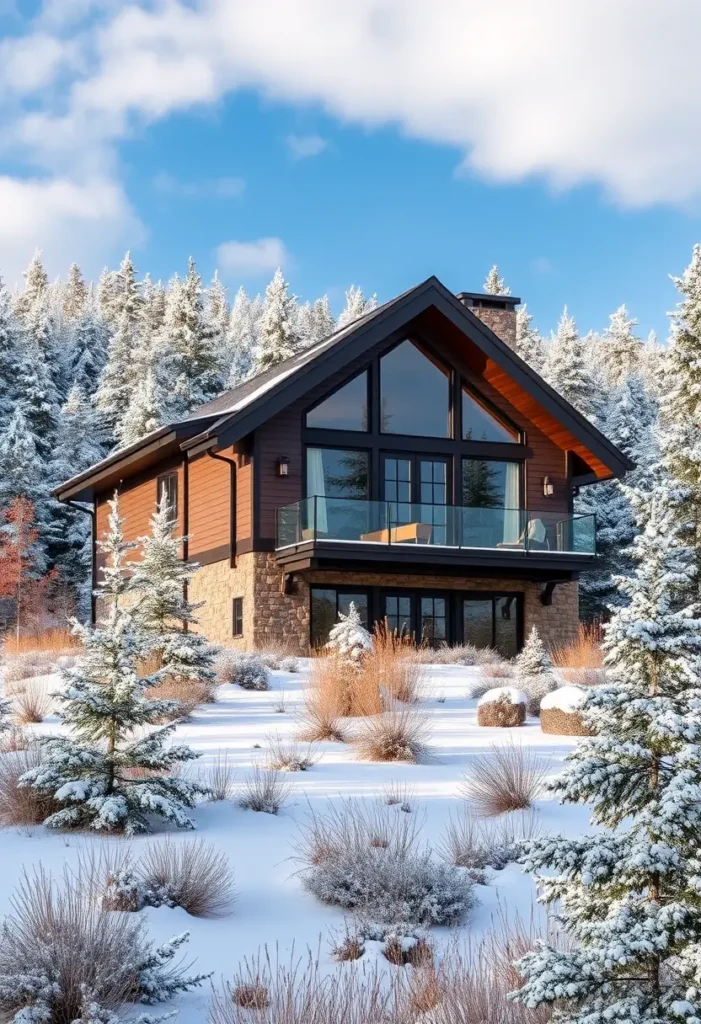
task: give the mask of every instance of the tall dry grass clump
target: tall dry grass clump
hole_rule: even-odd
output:
[[[571,643],[556,649],[551,654],[551,660],[554,666],[561,669],[582,670],[599,670],[603,668],[603,652],[601,646],[603,638],[603,633],[601,625],[597,623],[581,623],[578,628],[577,638]]]
[[[471,801],[479,817],[490,817],[513,811],[530,808],[543,791],[548,771],[548,764],[532,749],[511,742],[503,745],[493,745],[489,751],[471,759],[468,772],[463,778],[461,785],[462,795]]]
[[[37,743],[24,748],[0,754],[0,827],[25,827],[42,824],[52,814],[59,810],[60,806],[51,796],[32,787],[19,786],[19,781],[26,772],[42,765],[42,749]]]
[[[46,688],[41,682],[30,680],[27,684],[14,692],[13,699],[14,719],[20,725],[37,724],[43,722],[51,708],[51,699]]]
[[[277,815],[291,792],[291,784],[281,772],[273,769],[255,765],[244,781],[238,803],[244,809]]]
[[[171,906],[179,906],[195,917],[211,918],[224,916],[231,912],[236,898],[233,875],[226,855],[201,839],[177,841],[168,838],[148,845],[137,870],[145,887],[163,894],[163,902]]]
[[[375,714],[393,700],[408,704],[416,704],[422,699],[425,681],[425,672],[421,658],[413,644],[389,631],[385,625],[377,624],[373,640],[373,649],[364,655],[359,665],[359,694],[356,714]],[[371,701],[368,710],[363,710],[362,699]]]
[[[426,717],[410,704],[368,718],[363,722],[353,741],[359,759],[368,761],[421,763],[427,761],[430,755],[430,726]]]
[[[36,634],[16,635],[7,635],[2,646],[3,655],[10,657],[35,652],[46,652],[59,656],[63,653],[74,653],[81,646],[79,641],[67,628],[50,628]]]

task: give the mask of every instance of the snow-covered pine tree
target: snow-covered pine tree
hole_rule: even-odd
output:
[[[273,367],[295,354],[299,345],[299,339],[296,333],[297,315],[296,297],[289,295],[287,282],[279,267],[266,289],[264,310],[257,358],[258,370],[264,371]]]
[[[197,757],[187,745],[165,745],[176,724],[154,729],[153,725],[175,710],[174,702],[148,698],[147,691],[160,682],[160,672],[141,676],[140,668],[152,653],[151,641],[138,630],[126,599],[134,594],[126,556],[135,544],[125,542],[116,494],[110,503],[109,530],[106,539],[98,543],[109,559],[100,589],[104,618],[97,628],[73,622],[73,630],[86,650],[73,667],[62,670],[63,687],[56,696],[61,722],[68,728],[68,735],[48,737],[44,742],[44,764],[24,774],[19,784],[51,794],[62,807],[44,821],[48,828],[83,828],[131,835],[150,831],[150,816],[158,816],[182,829],[195,827],[185,808],[193,807],[204,790],[199,784],[167,774],[176,765]]]
[[[259,329],[260,311],[253,305],[244,288],[240,287],[236,295],[231,309],[228,327],[224,341],[225,355],[225,366],[227,374],[226,384],[227,388],[234,388],[255,373],[257,353],[259,349]]]
[[[153,657],[157,659],[164,676],[178,683],[199,682],[213,682],[215,675],[212,665],[217,650],[203,636],[191,628],[198,623],[195,614],[198,607],[187,600],[187,585],[199,568],[197,563],[184,561],[182,555],[183,537],[174,536],[173,510],[163,501],[152,517],[150,534],[139,539],[143,558],[134,565],[132,588],[140,598],[135,613],[139,629],[148,639]]]
[[[148,339],[155,337],[162,329],[165,321],[166,301],[166,291],[161,281],[153,282],[150,275],[146,273],[142,281],[141,296],[142,300],[141,309],[141,333]]]
[[[330,630],[326,648],[340,659],[357,665],[364,654],[372,650],[373,646],[372,636],[363,625],[358,611],[355,604],[351,601],[347,614],[339,613],[339,620]]]
[[[14,306],[14,313],[23,322],[25,318],[36,304],[38,299],[45,293],[48,287],[48,276],[44,268],[41,250],[36,250],[27,268],[22,274],[25,282],[23,291],[17,295]]]
[[[538,372],[542,369],[545,357],[545,349],[543,340],[538,330],[532,326],[533,315],[528,312],[527,305],[523,304],[516,312],[516,338],[514,349],[519,356]]]
[[[176,419],[185,415],[197,406],[213,397],[222,390],[223,384],[220,364],[220,339],[215,336],[215,325],[206,323],[204,315],[202,284],[193,259],[190,257],[187,274],[183,280],[175,277],[170,283],[166,299],[166,315],[160,345],[169,404],[169,417]]]
[[[365,299],[361,288],[352,285],[345,293],[346,303],[338,318],[336,325],[337,330],[348,326],[362,316],[370,312],[377,307],[377,299],[375,294],[368,299]]]
[[[72,263],[69,269],[66,282],[62,290],[62,300],[63,313],[67,321],[73,321],[78,319],[82,313],[88,294],[88,289],[82,275],[80,268],[77,263]]]
[[[323,340],[333,333],[336,328],[336,324],[330,306],[328,295],[325,295],[315,300],[312,309],[312,333],[309,344],[312,344]],[[373,301],[376,306],[376,300],[370,300]]]
[[[77,384],[87,396],[93,395],[97,388],[100,376],[106,364],[109,339],[109,328],[100,314],[96,296],[90,291],[86,296],[81,309],[72,320],[66,373],[72,387]]]
[[[21,405],[17,404],[8,420],[0,426],[0,512],[8,507],[13,498],[17,496],[28,498],[35,506],[38,520],[45,525],[47,517],[46,505],[48,500],[45,479],[45,464],[37,448],[34,432],[30,428]]]
[[[547,380],[558,393],[587,416],[591,416],[595,409],[596,398],[584,356],[583,345],[574,320],[565,307],[556,332],[552,338],[543,370]]]
[[[498,265],[494,264],[490,270],[485,280],[483,287],[483,293],[495,295],[511,295],[510,288],[505,285],[504,279],[500,277]]]
[[[701,688],[698,681],[701,628],[697,607],[685,603],[695,571],[693,552],[681,546],[680,528],[675,522],[676,496],[661,487],[650,504],[649,520],[634,544],[636,574],[620,582],[629,603],[618,610],[607,629],[605,648],[611,683],[589,690],[581,713],[597,734],[581,741],[567,759],[565,771],[551,786],[564,802],[590,805],[598,831],[575,840],[553,835],[530,842],[522,863],[537,878],[541,902],[556,909],[570,943],[564,951],[543,941],[516,964],[526,982],[514,998],[530,1007],[553,1003],[562,1024],[691,1024],[701,1017],[701,969],[698,952],[701,935],[699,832],[701,825]]]
[[[204,301],[204,319],[212,338],[212,347],[215,352],[220,372],[224,372],[223,368],[228,369],[226,358],[226,339],[228,334],[230,321],[230,308],[227,289],[220,279],[216,270],[212,280],[205,292]]]
[[[626,306],[622,304],[610,317],[610,323],[602,337],[602,344],[599,354],[605,359],[606,373],[609,383],[615,386],[621,382],[626,375],[638,369],[640,362],[642,350],[642,341],[635,336],[633,328],[637,326],[637,320],[629,318]]]
[[[697,567],[701,571],[701,245],[695,245],[692,260],[681,277],[673,280],[683,298],[672,317],[671,343],[665,361],[665,392],[661,400],[661,445],[665,466],[671,478],[679,481],[687,490],[687,501],[679,510],[680,517],[686,525],[685,539],[696,551]],[[695,587],[701,592],[701,575],[697,572]]]
[[[643,380],[648,393],[657,400],[661,397],[663,390],[663,384],[665,377],[665,367],[667,351],[667,347],[660,344],[656,332],[651,330],[641,348],[639,367],[639,373]]]
[[[12,299],[9,291],[0,278],[0,423],[6,423],[13,411],[17,398],[17,377],[20,358],[19,342],[20,336],[20,330],[12,309]]]
[[[152,366],[147,366],[139,380],[135,385],[125,411],[117,425],[115,433],[118,448],[122,448],[134,443],[161,426],[164,421],[164,408],[170,406],[156,377],[156,372]]]
[[[103,413],[110,427],[114,430],[125,411],[137,380],[139,370],[138,351],[142,341],[141,299],[136,278],[136,269],[128,251],[117,273],[104,275],[101,279],[98,299],[103,317],[112,326],[113,332],[109,343],[107,361],[101,375],[96,397],[98,407]]]
[[[540,715],[540,702],[545,695],[557,687],[557,682],[552,670],[551,660],[545,648],[536,626],[534,624],[524,646],[515,661],[515,686],[528,696],[528,713],[532,715]]]

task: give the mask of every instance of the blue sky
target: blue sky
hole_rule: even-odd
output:
[[[590,4],[585,17],[552,0],[532,0],[526,20],[517,0],[499,0],[487,10],[469,0],[359,0],[351,9],[332,0],[207,0],[119,3],[109,0],[47,0],[0,16],[7,33],[0,47],[0,112],[6,129],[0,149],[0,272],[12,283],[37,244],[55,274],[76,258],[91,276],[131,246],[138,267],[166,279],[193,255],[207,279],[217,267],[228,286],[261,290],[280,260],[295,292],[307,299],[328,291],[337,310],[351,282],[384,300],[435,272],[453,290],[478,290],[494,261],[546,333],[567,303],[582,330],[605,327],[608,314],[625,302],[645,335],[653,327],[663,337],[677,295],[667,275],[681,272],[700,233],[698,196],[701,189],[697,94],[695,46],[701,17],[697,4],[676,0],[663,11],[655,2]]]

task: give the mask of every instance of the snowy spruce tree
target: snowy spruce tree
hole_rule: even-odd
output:
[[[373,646],[372,636],[363,625],[354,602],[350,602],[347,615],[339,612],[339,621],[331,628],[326,646],[331,653],[342,660],[357,664],[365,653],[372,650]]]
[[[287,283],[279,267],[266,289],[262,326],[257,362],[260,372],[269,369],[295,354],[300,343],[296,332],[297,320],[297,306],[295,297],[289,295]]]
[[[527,305],[523,304],[516,312],[516,338],[514,349],[519,356],[538,372],[542,369],[545,357],[545,350],[543,341],[538,330],[532,326],[533,315],[528,312]]]
[[[134,387],[138,380],[139,361],[137,355],[142,337],[142,304],[136,277],[136,272],[130,253],[126,253],[118,272],[100,279],[104,294],[101,300],[98,296],[103,317],[111,326],[113,332],[109,343],[107,361],[101,375],[96,397],[97,404],[112,429],[116,428],[127,407]]]
[[[244,288],[240,287],[231,308],[228,327],[224,339],[224,366],[226,388],[233,388],[249,378],[256,370],[256,363],[259,346],[259,332],[260,310],[249,298]]]
[[[626,306],[622,305],[610,317],[610,323],[602,337],[602,347],[600,351],[605,360],[607,377],[610,383],[615,386],[621,383],[629,373],[633,372],[638,368],[642,351],[642,342],[634,333],[633,328],[637,326],[637,321],[628,317]]]
[[[510,288],[505,285],[504,279],[500,276],[498,267],[495,263],[491,268],[487,276],[483,285],[483,289],[484,293],[494,295],[511,295]]]
[[[86,395],[92,395],[96,391],[101,374],[106,364],[109,339],[109,329],[100,314],[95,294],[89,293],[86,297],[80,310],[72,320],[70,327],[70,337],[67,355],[66,375],[70,384],[69,388],[78,385]]]
[[[557,687],[557,682],[552,670],[551,661],[536,627],[533,626],[524,646],[515,661],[515,686],[528,696],[528,713],[532,715],[540,715],[540,702],[545,695]]]
[[[336,325],[337,330],[348,326],[362,316],[370,312],[377,307],[377,299],[375,295],[366,300],[360,287],[352,286],[346,292],[345,296],[346,300],[345,305],[338,318]]]
[[[24,283],[24,289],[16,298],[13,311],[20,321],[24,322],[48,288],[48,276],[44,268],[41,250],[36,250],[27,268],[23,273]]]
[[[99,546],[109,559],[99,593],[105,618],[97,628],[73,622],[73,630],[86,650],[73,667],[62,670],[62,689],[56,696],[60,718],[69,735],[48,737],[44,742],[44,763],[23,775],[20,784],[51,795],[62,806],[45,820],[50,828],[84,828],[130,835],[150,831],[150,817],[157,816],[183,829],[195,827],[185,809],[193,806],[204,790],[197,784],[168,774],[173,767],[197,756],[185,745],[165,745],[176,724],[154,729],[154,724],[177,709],[173,701],[148,698],[148,691],[158,685],[163,673],[140,674],[154,650],[152,641],[137,628],[138,607],[127,610],[128,599],[134,596],[132,577],[128,574],[127,554],[136,545],[125,543],[117,496],[110,502],[109,533]]]
[[[551,340],[544,369],[545,378],[558,393],[587,416],[591,416],[595,406],[595,395],[584,354],[584,347],[574,320],[565,307],[556,331]]]
[[[12,413],[17,399],[17,377],[20,360],[20,329],[12,308],[11,294],[0,278],[0,422],[4,423]]]
[[[693,552],[683,546],[674,511],[678,496],[661,486],[654,495],[645,527],[634,543],[635,574],[619,581],[629,603],[618,610],[607,629],[605,644],[610,683],[589,690],[581,713],[596,735],[582,739],[567,760],[567,768],[551,787],[565,803],[589,804],[598,831],[575,840],[553,835],[529,843],[522,863],[536,876],[542,902],[555,908],[569,942],[565,950],[542,941],[516,965],[525,982],[514,998],[530,1007],[553,1003],[562,1024],[697,1024],[701,1016],[701,862],[698,839],[701,822],[701,689],[699,682],[701,627],[697,606],[687,605],[687,596],[696,571]]]
[[[62,305],[63,313],[67,321],[75,321],[81,316],[88,294],[88,290],[79,266],[74,262],[69,268],[66,281],[62,291]]]
[[[213,682],[215,677],[213,662],[216,650],[206,639],[192,628],[198,623],[195,614],[199,605],[193,605],[186,597],[187,585],[199,568],[197,563],[183,561],[182,552],[183,538],[174,536],[173,510],[164,502],[151,518],[151,534],[140,538],[142,557],[135,565],[131,585],[139,600],[134,614],[140,631],[146,637],[163,676],[180,683]]]

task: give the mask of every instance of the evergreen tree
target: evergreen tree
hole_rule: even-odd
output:
[[[638,368],[640,363],[642,347],[642,342],[634,335],[633,328],[638,325],[636,319],[629,319],[626,306],[622,305],[610,317],[610,324],[604,333],[602,340],[603,344],[602,353],[605,360],[608,379],[613,385],[620,383],[625,376]]]
[[[151,520],[151,534],[140,538],[142,558],[134,567],[132,586],[140,598],[135,615],[141,632],[146,636],[165,677],[180,683],[205,681],[214,682],[213,661],[216,651],[205,638],[190,627],[197,624],[195,613],[198,607],[187,600],[186,593],[188,584],[200,567],[197,563],[183,561],[182,546],[184,538],[175,538],[173,510],[163,501]]]
[[[127,571],[126,554],[135,545],[124,542],[122,521],[116,496],[111,505],[108,537],[99,545],[109,558],[100,594],[106,610],[103,625],[93,628],[73,622],[73,630],[86,649],[72,668],[62,670],[64,687],[56,696],[61,721],[69,729],[69,736],[50,736],[44,743],[45,763],[23,775],[20,783],[51,795],[62,806],[44,821],[48,828],[87,828],[130,835],[150,831],[150,816],[158,816],[183,829],[195,827],[186,811],[204,791],[198,784],[167,774],[174,766],[196,757],[189,747],[178,745],[164,746],[176,724],[153,730],[152,726],[175,709],[174,702],[148,698],[147,691],[159,683],[162,673],[140,675],[139,667],[152,653],[151,641],[139,631],[125,600],[133,593],[133,583]]]
[[[68,356],[67,375],[72,387],[76,385],[87,395],[91,395],[96,391],[101,374],[106,364],[109,333],[107,325],[100,315],[95,296],[89,293],[86,297],[80,310],[73,319]]]
[[[48,287],[48,277],[43,265],[41,250],[37,250],[23,275],[25,283],[23,292],[18,295],[15,304],[15,313],[20,321],[24,320],[36,305],[38,300],[45,294]]]
[[[328,337],[335,330],[335,322],[331,312],[328,297],[326,295],[316,300],[313,304],[308,302],[299,308],[298,315],[297,332],[299,336],[301,348],[306,348]]]
[[[499,276],[499,268],[495,263],[490,270],[485,280],[483,287],[484,293],[494,295],[511,295],[510,288],[505,285],[504,279]]]
[[[346,292],[346,303],[338,318],[336,325],[336,329],[341,329],[348,326],[361,317],[370,312],[377,307],[377,299],[375,295],[368,299],[365,298],[360,287],[351,286]]]
[[[259,348],[259,340],[258,323],[260,318],[258,312],[242,287],[238,291],[231,309],[228,328],[225,339],[225,365],[228,369],[227,387],[234,388],[252,375],[256,368],[256,354]]]
[[[67,321],[75,321],[81,316],[88,294],[88,290],[79,267],[75,262],[69,268],[67,280],[63,290],[63,312]]]
[[[373,650],[373,641],[371,635],[363,625],[358,611],[355,604],[351,601],[347,615],[339,612],[339,620],[330,630],[326,648],[340,659],[357,665],[365,653]]]
[[[163,424],[165,416],[165,407],[169,405],[164,396],[153,368],[149,367],[135,386],[126,410],[119,422],[116,429],[117,444],[119,448],[127,447],[158,428]]]
[[[6,510],[14,498],[23,497],[32,502],[35,507],[37,518],[41,525],[45,527],[49,516],[47,505],[49,501],[45,480],[45,465],[37,449],[34,435],[29,427],[20,405],[17,404],[10,418],[0,429],[0,511]]]
[[[142,339],[141,300],[133,262],[128,251],[118,271],[114,276],[102,276],[98,298],[103,318],[114,328],[109,344],[107,362],[101,375],[100,382],[96,395],[97,404],[111,427],[115,429],[128,404],[138,379],[139,365],[137,355]]]
[[[587,416],[591,415],[595,407],[595,397],[590,376],[587,372],[583,345],[574,320],[565,307],[556,332],[552,339],[544,372],[547,380],[558,393]]]
[[[141,333],[147,338],[152,338],[162,330],[165,322],[166,304],[166,291],[161,281],[153,282],[148,272],[143,279],[141,291]]]
[[[266,289],[262,328],[257,359],[259,371],[264,371],[271,368],[293,355],[297,351],[299,339],[296,333],[297,311],[296,298],[288,294],[288,285],[279,267]]]
[[[661,399],[662,451],[667,472],[687,489],[687,501],[678,511],[686,526],[685,541],[696,550],[697,567],[701,568],[701,245],[695,245],[692,260],[681,278],[675,279],[675,285],[683,297],[673,316],[671,343],[665,362],[665,393]],[[695,586],[699,586],[700,578],[697,572]]]
[[[0,424],[6,423],[8,418],[12,413],[17,397],[17,379],[20,360],[20,351],[19,347],[20,333],[19,326],[11,309],[12,300],[8,290],[0,278]]]
[[[649,519],[634,545],[636,573],[620,582],[628,603],[615,614],[606,634],[606,662],[612,680],[607,685],[590,689],[581,713],[596,735],[582,739],[567,759],[567,768],[551,787],[565,803],[588,804],[600,830],[575,840],[553,835],[530,842],[523,863],[536,876],[543,904],[558,906],[558,915],[570,940],[566,951],[541,942],[516,965],[525,982],[514,998],[530,1007],[556,1003],[558,1020],[572,1024],[673,1024],[691,1024],[701,1016],[699,945],[701,938],[698,835],[701,822],[701,693],[698,676],[701,630],[697,607],[685,604],[695,572],[693,552],[681,545],[680,528],[675,522],[675,497],[661,487],[650,504]]]
[[[538,715],[540,711],[540,702],[545,695],[557,687],[557,683],[551,668],[552,663],[543,643],[536,626],[534,624],[522,650],[515,660],[515,683],[516,687],[528,696],[528,714]]]
[[[206,322],[204,315],[201,279],[191,258],[186,277],[182,280],[175,278],[171,281],[166,300],[166,312],[161,345],[169,404],[169,418],[180,418],[221,391],[223,385],[219,363],[220,338],[215,337],[216,326]]]
[[[516,312],[516,340],[514,349],[519,356],[538,372],[541,372],[545,357],[544,343],[537,329],[532,327],[533,315],[528,312],[527,305],[523,304]]]

